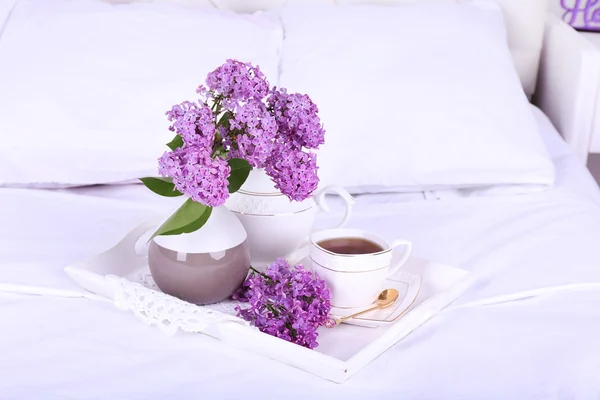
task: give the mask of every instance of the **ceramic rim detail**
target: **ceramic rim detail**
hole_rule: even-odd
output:
[[[379,268],[371,270],[351,271],[341,271],[328,268],[319,263],[309,256],[310,260],[315,264],[319,266],[324,269],[334,272],[339,273],[349,273],[353,274],[358,273],[366,273],[379,271],[383,269],[388,268],[391,266],[389,265]]]
[[[385,254],[392,251],[393,249],[392,247],[388,247],[390,248],[375,253],[357,254],[341,254],[330,251],[320,246],[311,238],[310,240],[311,244],[318,248],[319,250],[331,255],[338,257],[355,257],[372,256],[376,256]],[[326,240],[330,240],[328,239],[323,239]],[[333,239],[335,238],[331,238],[329,239]]]
[[[236,192],[243,195],[251,196],[264,197],[275,197],[284,196],[284,194],[280,192],[265,193],[253,192],[240,189]]]
[[[310,207],[305,209],[293,212],[286,213],[270,214],[262,214],[246,213],[246,212],[230,210],[233,213],[243,215],[262,217],[271,217],[288,216],[302,213],[310,210],[314,207]]]

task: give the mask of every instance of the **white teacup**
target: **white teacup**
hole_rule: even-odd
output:
[[[396,273],[405,263],[409,257],[412,249],[412,242],[405,240],[396,240],[391,243],[377,235],[364,230],[354,229],[333,229],[315,232],[310,236],[311,241],[309,251],[313,269],[320,277],[326,281],[331,291],[331,305],[338,308],[351,308],[362,307],[372,304],[383,289],[385,280]],[[382,250],[365,254],[339,254],[322,247],[318,244],[329,239],[364,239],[377,245]],[[402,245],[406,247],[398,260],[392,260],[393,248]]]
[[[345,214],[335,228],[342,228],[351,216],[354,200],[346,190],[339,186],[332,185],[324,188],[317,194],[301,202],[291,201],[280,192],[267,193],[249,192],[241,190],[231,195],[226,204],[229,209],[234,212],[243,225],[248,235],[248,239],[253,268],[263,269],[279,257],[292,258],[296,252],[301,253],[300,248],[304,249],[318,214],[330,210],[325,199],[328,194],[338,195],[343,200],[345,207]],[[273,184],[269,177],[269,184]]]

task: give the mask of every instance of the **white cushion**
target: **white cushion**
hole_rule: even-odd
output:
[[[96,1],[42,0],[21,0],[15,8],[0,40],[0,185],[53,184],[60,186],[119,182],[157,173],[157,160],[166,148],[165,144],[172,139],[165,113],[173,104],[196,99],[195,87],[204,83],[205,75],[230,58],[253,62],[260,66],[273,85],[277,84],[277,70],[282,37],[280,25],[260,16],[241,16],[230,12],[200,7],[192,9],[163,3],[114,5]]]
[[[503,8],[508,34],[508,40],[512,55],[524,89],[529,96],[534,93],[536,84],[540,58],[543,42],[544,25],[548,0],[495,0]],[[285,4],[356,4],[360,3],[384,5],[414,2],[469,2],[473,0],[209,0],[219,7],[240,12],[252,12],[257,10],[272,9],[278,8]],[[430,26],[426,21],[424,26]]]
[[[532,96],[535,91],[543,42],[547,9],[549,0],[495,0],[502,6],[508,37],[508,41],[511,52],[524,89],[528,96]]]
[[[512,61],[506,42],[506,34],[500,9],[488,2],[485,6],[448,3],[415,3],[388,7],[362,5],[285,7],[281,12],[285,35],[280,73],[280,84],[292,91],[308,93],[318,106],[326,129],[326,143],[319,152],[318,159],[321,184],[342,184],[354,192],[404,191],[521,185],[543,188],[553,184],[554,170],[538,133],[536,124]]]

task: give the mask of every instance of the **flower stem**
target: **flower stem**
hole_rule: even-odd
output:
[[[253,272],[261,274],[262,273],[253,267],[251,266],[248,268]]]
[[[297,338],[297,333],[295,329],[293,328],[291,323],[286,321],[285,324],[286,328],[287,327],[290,332],[290,334],[294,340]]]
[[[251,266],[250,265],[250,269],[251,271],[260,275],[266,279],[273,281],[273,279],[264,273],[258,270]]]
[[[279,315],[279,314],[275,308],[270,304],[266,304],[267,309],[273,313],[274,317],[278,317]]]
[[[216,106],[220,103],[221,99],[221,95],[219,95],[215,98],[213,98],[213,103],[211,107],[211,111],[214,111]]]

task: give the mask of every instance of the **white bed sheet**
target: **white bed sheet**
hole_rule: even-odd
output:
[[[0,319],[3,327],[0,346],[0,399],[119,398],[127,399],[172,398],[279,398],[542,399],[549,398],[600,399],[600,346],[596,343],[600,332],[600,192],[589,173],[565,145],[545,117],[536,110],[543,136],[557,168],[557,187],[544,193],[490,197],[455,195],[435,201],[420,195],[359,196],[350,226],[373,230],[391,239],[402,236],[413,240],[416,255],[475,271],[481,281],[438,316],[406,338],[344,384],[337,385],[267,359],[226,347],[209,337],[185,334],[169,337],[109,304],[76,297],[82,292],[62,271],[63,266],[106,249],[140,221],[176,206],[172,199],[159,199],[138,186],[48,191],[16,189],[0,189],[0,290]],[[25,289],[39,293],[41,288],[57,291],[56,296],[5,293]],[[318,226],[325,226],[340,215],[335,212],[318,220]]]
[[[0,34],[1,34],[4,28],[5,24],[8,19],[11,12],[17,0],[0,0]]]

